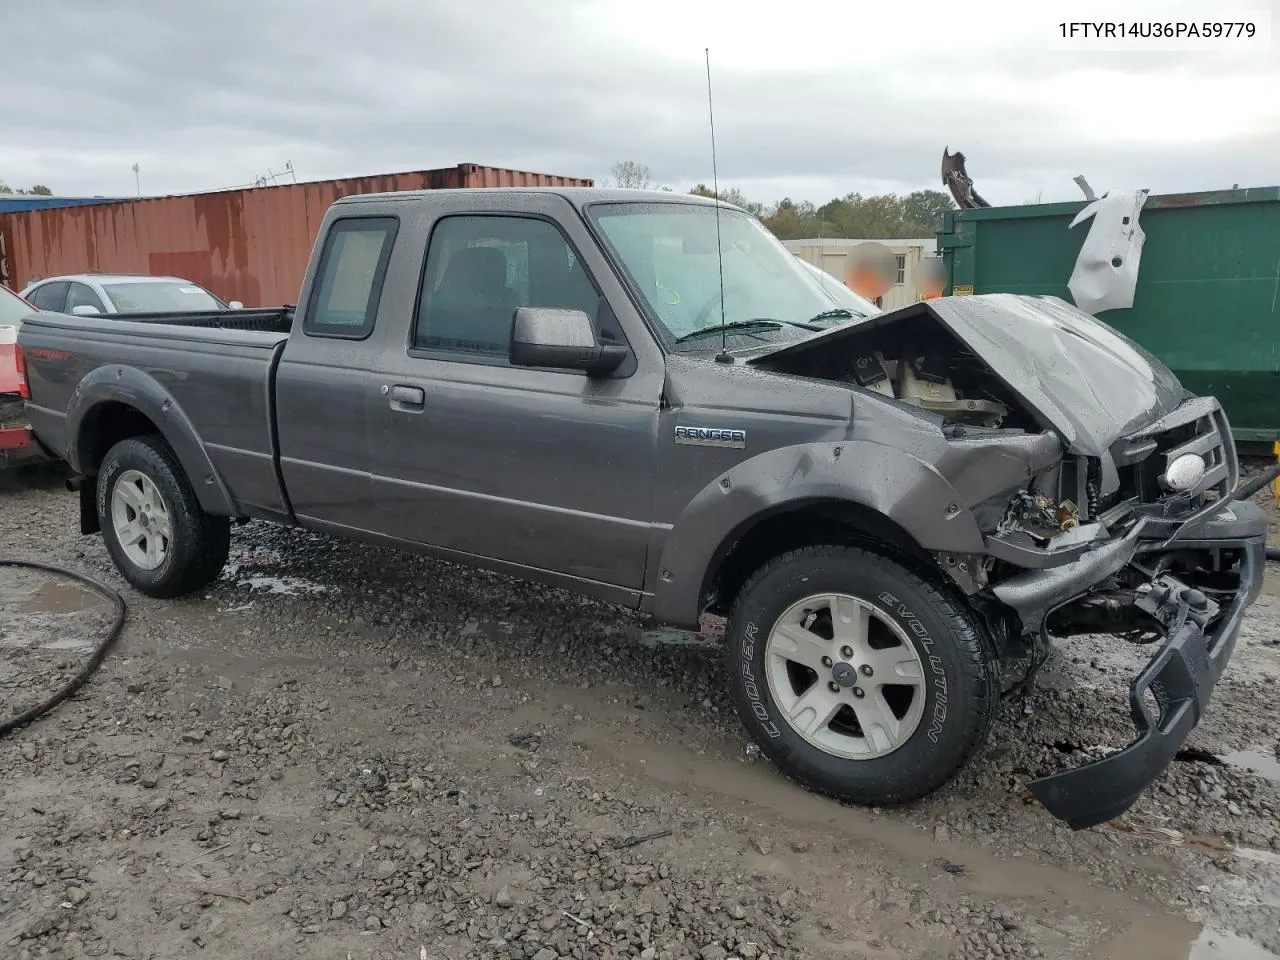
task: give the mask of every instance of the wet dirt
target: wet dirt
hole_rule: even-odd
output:
[[[126,591],[131,613],[122,641],[87,688],[40,723],[0,741],[0,957],[99,956],[185,958],[538,958],[958,960],[1031,957],[1112,960],[1276,960],[1280,952],[1280,787],[1268,762],[1279,743],[1280,595],[1270,590],[1251,611],[1234,658],[1185,754],[1117,824],[1073,833],[1026,798],[1025,782],[1129,741],[1126,682],[1153,652],[1084,637],[1057,650],[1027,717],[1011,704],[984,749],[940,794],[902,809],[844,807],[788,782],[748,744],[728,702],[713,626],[700,637],[649,633],[628,613],[539,587],[355,544],[252,524],[235,530],[234,567],[203,596],[163,604]],[[98,635],[106,604],[56,579],[0,568],[0,694],[3,710],[66,677],[84,653],[48,645]],[[75,535],[75,499],[49,485],[0,490],[0,539],[7,554],[53,559],[119,584],[99,540]]]

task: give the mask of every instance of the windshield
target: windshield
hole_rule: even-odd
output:
[[[104,283],[103,288],[119,312],[124,313],[176,312],[196,312],[224,310],[227,306],[201,287],[186,282],[177,281],[173,282],[138,282]]]
[[[728,334],[730,338],[769,342],[811,336],[813,332],[800,326],[843,306],[758,220],[738,211],[721,208],[719,226],[723,256],[723,313],[717,244],[717,217],[714,205],[659,202],[598,203],[590,210],[603,236],[645,300],[650,313],[675,341],[695,335],[676,349],[698,351],[714,350],[718,337],[697,337],[698,331],[718,329],[722,323],[736,325]]]
[[[0,326],[20,326],[24,317],[36,312],[34,308],[0,284]]]

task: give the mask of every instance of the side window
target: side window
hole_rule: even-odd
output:
[[[326,237],[304,324],[304,331],[310,335],[362,340],[373,330],[386,271],[398,224],[394,217],[354,218],[335,220]]]
[[[542,307],[580,310],[599,321],[600,296],[564,235],[549,221],[526,217],[490,216],[454,216],[441,219],[432,232],[427,253],[413,346],[500,360],[506,359],[515,311],[521,307]]]
[[[63,312],[69,282],[63,281],[55,281],[39,287],[30,298],[34,306],[40,311]]]
[[[65,311],[69,313],[77,306],[87,306],[99,313],[107,313],[101,300],[89,286],[78,282],[71,282],[69,289],[65,307]]]

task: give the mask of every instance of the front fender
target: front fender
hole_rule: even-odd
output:
[[[84,448],[87,435],[83,428],[108,403],[121,403],[139,412],[150,420],[176,454],[203,509],[213,515],[233,515],[235,511],[228,491],[189,418],[167,389],[151,376],[136,368],[113,364],[95,369],[81,380],[71,398],[66,415],[67,461],[76,472],[87,475],[96,470],[97,464],[88,464]]]
[[[653,615],[661,622],[695,627],[701,613],[703,587],[710,565],[720,557],[722,545],[737,539],[764,515],[818,501],[856,503],[892,520],[926,550],[961,554],[984,552],[983,538],[975,519],[953,486],[931,465],[896,448],[868,441],[811,442],[775,449],[738,464],[702,489],[681,513],[664,542],[653,594]]]

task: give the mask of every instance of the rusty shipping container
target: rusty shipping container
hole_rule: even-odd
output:
[[[249,307],[295,303],[318,227],[329,205],[346,195],[427,189],[594,185],[591,180],[464,164],[453,168],[115,202],[84,206],[0,214],[0,249],[5,283],[16,290],[41,277],[87,272],[174,275],[202,284],[226,300],[239,300]]]

